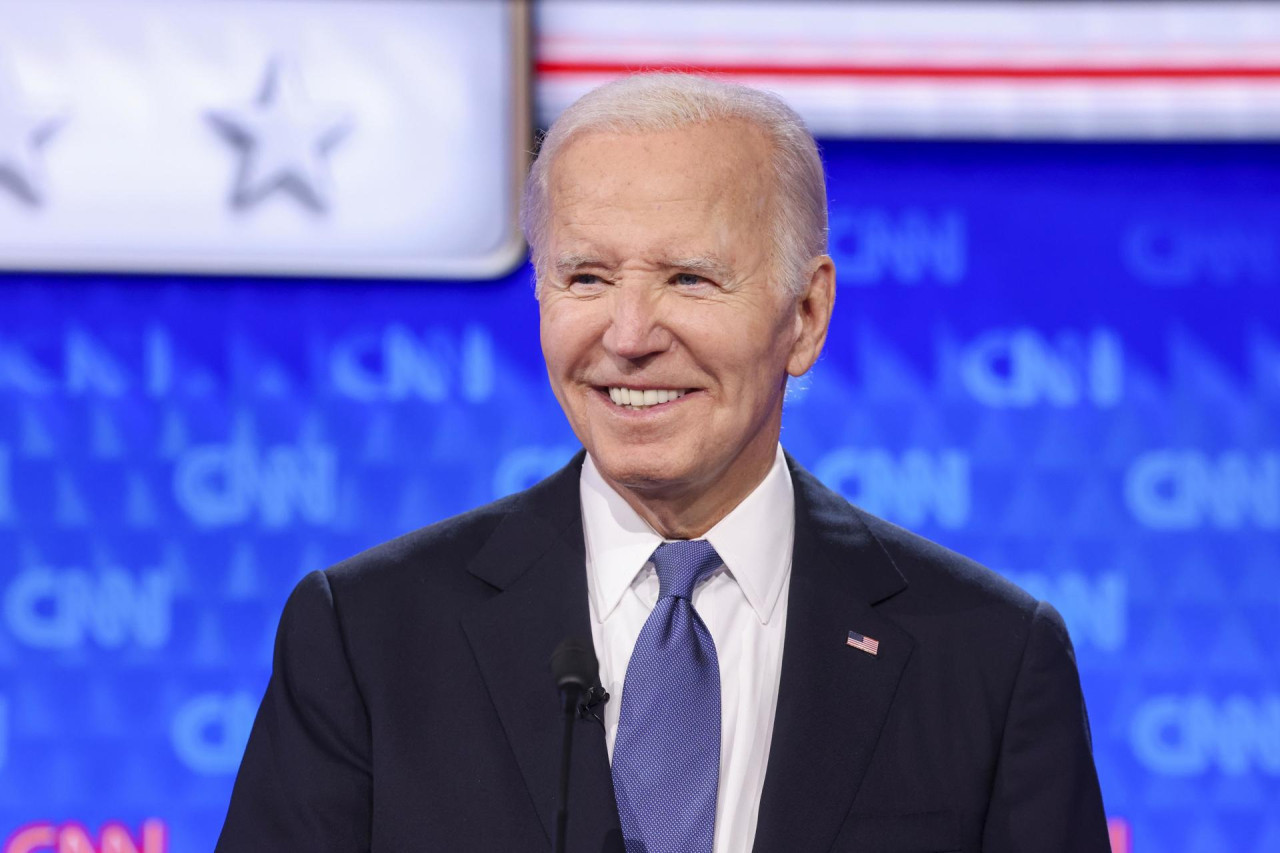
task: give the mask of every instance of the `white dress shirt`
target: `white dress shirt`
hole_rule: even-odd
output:
[[[710,542],[725,564],[695,589],[691,600],[715,642],[721,677],[721,747],[714,853],[738,853],[752,847],[771,740],[780,678],[794,530],[794,498],[792,482],[779,445],[773,466],[758,487],[703,537]],[[650,555],[665,540],[604,480],[588,454],[580,479],[592,636],[600,663],[601,684],[610,695],[603,714],[608,752],[612,759],[629,660],[640,632],[658,598],[659,583]]]

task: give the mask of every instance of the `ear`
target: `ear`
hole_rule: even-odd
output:
[[[826,254],[814,259],[806,289],[797,298],[794,306],[796,337],[787,362],[787,371],[792,376],[799,377],[808,371],[816,361],[824,345],[835,300],[835,268],[833,260]]]

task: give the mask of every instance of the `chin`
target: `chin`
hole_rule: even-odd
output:
[[[658,492],[686,481],[690,473],[687,466],[681,464],[673,458],[674,454],[655,448],[612,448],[602,453],[593,452],[593,458],[601,473],[609,480],[616,484],[638,492]]]

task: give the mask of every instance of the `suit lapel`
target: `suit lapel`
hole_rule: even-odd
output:
[[[755,851],[825,850],[831,847],[863,778],[913,644],[910,636],[875,611],[873,605],[905,589],[906,582],[881,547],[845,502],[788,458],[795,486],[796,526],[780,689],[754,847]],[[845,644],[851,629],[880,642],[875,656]]]
[[[463,618],[463,626],[549,841],[553,826],[563,722],[549,667],[550,654],[565,637],[575,637],[591,642],[578,483],[582,454],[564,469],[516,500],[508,513],[469,567],[471,572],[502,591]],[[567,849],[584,851],[621,850],[620,833],[603,730],[595,721],[579,721],[575,726]]]

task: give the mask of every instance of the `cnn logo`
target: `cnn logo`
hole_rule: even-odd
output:
[[[20,828],[8,838],[0,853],[168,853],[168,831],[163,821],[150,819],[143,822],[140,832],[136,837],[122,824],[114,822],[103,825],[96,845],[85,825],[73,822],[57,825],[47,822],[33,823]]]

